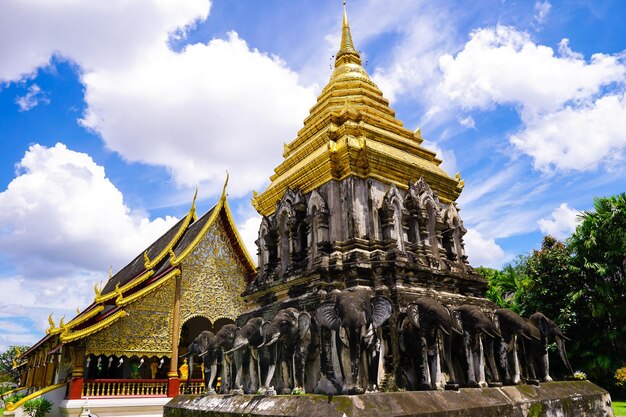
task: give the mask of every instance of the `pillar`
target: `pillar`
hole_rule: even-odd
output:
[[[168,397],[176,397],[179,393],[180,380],[178,374],[178,355],[179,357],[178,349],[180,334],[180,317],[181,283],[182,276],[179,275],[174,278],[176,283],[175,288],[172,327],[173,325],[172,334],[172,352],[170,364],[170,369],[168,373]]]
[[[70,352],[72,363],[72,371],[71,378],[70,387],[68,395],[70,400],[81,399],[82,395],[83,387],[83,370],[85,355],[85,351],[84,347],[72,346],[70,348]]]

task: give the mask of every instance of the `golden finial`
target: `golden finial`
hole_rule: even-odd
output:
[[[148,258],[147,249],[143,254],[144,260],[144,264],[145,268],[148,268],[148,266],[150,263],[149,256]]]
[[[113,275],[112,270],[112,265],[110,265],[109,272],[109,279],[111,279]]]
[[[63,331],[64,333],[67,329],[66,324],[64,322],[65,316],[62,316],[62,318],[60,320],[59,326]]]
[[[257,199],[259,195],[257,191],[253,191],[253,195],[251,199],[251,203],[253,207],[254,208],[258,211],[259,208]]]
[[[50,326],[46,331],[47,334],[49,334],[54,330],[55,326],[55,324],[52,317],[53,315],[51,312],[48,318],[48,321]]]
[[[198,185],[196,185],[196,187],[194,195],[192,200],[192,204],[190,209],[190,213],[195,213],[196,209],[195,205],[198,193]]]
[[[223,188],[222,194],[220,200],[225,200],[226,198],[226,189],[228,184],[229,178],[229,174],[227,170],[226,172],[226,179]]]
[[[77,314],[81,314],[79,313],[81,312],[79,307],[77,306],[76,310]]]
[[[173,249],[173,248],[170,247],[168,251],[168,253],[170,257],[170,264],[175,258],[176,260],[176,255]]]
[[[99,288],[99,283],[96,283],[94,286],[94,291],[97,299],[98,298],[101,296],[101,288]]]
[[[340,60],[343,56],[348,56],[347,62],[352,62],[361,65],[361,61],[360,56],[358,52],[354,47],[350,29],[348,21],[347,12],[346,1],[344,0],[343,5],[343,11],[342,34],[340,48],[336,56],[335,67],[341,63]]]

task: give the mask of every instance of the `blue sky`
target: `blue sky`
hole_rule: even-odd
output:
[[[124,265],[187,211],[197,183],[200,187],[199,207],[203,212],[216,202],[227,169],[230,173],[229,198],[243,236],[249,244],[255,240],[259,219],[249,203],[252,190],[262,191],[282,155],[282,144],[292,141],[331,71],[332,58],[339,45],[342,1],[218,0],[119,0],[85,1],[5,0],[0,3],[0,289],[0,351],[13,343],[30,344],[43,335],[49,312],[69,318],[93,300],[93,286]],[[349,0],[348,11],[354,40],[371,75],[408,129],[421,128],[426,146],[438,152],[449,175],[460,171],[467,184],[458,202],[467,230],[466,245],[471,264],[498,267],[537,247],[547,232],[563,239],[574,229],[577,213],[592,208],[593,197],[624,192],[626,133],[626,3],[619,1],[465,1]]]

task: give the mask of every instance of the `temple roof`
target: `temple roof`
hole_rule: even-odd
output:
[[[21,356],[25,357],[47,342],[58,340],[63,343],[69,343],[89,336],[111,325],[126,315],[125,306],[146,296],[170,280],[181,274],[181,263],[192,251],[219,217],[222,221],[231,244],[249,276],[254,275],[256,268],[241,239],[234,222],[226,196],[226,185],[217,204],[198,219],[195,208],[195,197],[188,214],[156,240],[117,273],[110,276],[101,291],[96,285],[94,302],[67,323],[61,322],[57,325],[49,317],[50,327],[44,337]]]
[[[423,140],[419,128],[415,133],[405,128],[377,86],[370,78],[362,64],[360,54],[354,47],[344,3],[341,44],[335,59],[335,66],[328,83],[323,89],[297,137],[285,147],[284,160],[276,169],[269,186],[262,194],[253,196],[253,205],[263,215],[267,216],[275,212],[276,204],[287,188],[298,188],[307,193],[331,180],[340,180],[349,176],[372,178],[406,189],[409,182],[423,177],[438,194],[443,202],[455,201],[462,189],[463,183],[459,176],[451,177],[440,167],[441,161],[434,152],[421,146]]]

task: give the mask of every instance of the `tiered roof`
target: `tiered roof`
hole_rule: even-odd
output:
[[[49,316],[50,327],[43,338],[21,356],[25,357],[48,341],[54,342],[57,335],[59,344],[55,350],[62,344],[70,343],[94,334],[108,327],[126,315],[125,306],[146,296],[165,284],[170,280],[181,274],[181,262],[190,254],[217,219],[221,218],[232,245],[251,279],[255,273],[255,266],[246,249],[236,228],[226,196],[226,183],[218,203],[201,217],[197,217],[195,205],[196,195],[187,215],[138,255],[128,264],[115,274],[110,276],[103,288],[94,287],[95,297],[93,303],[66,324],[62,318],[58,327]]]

